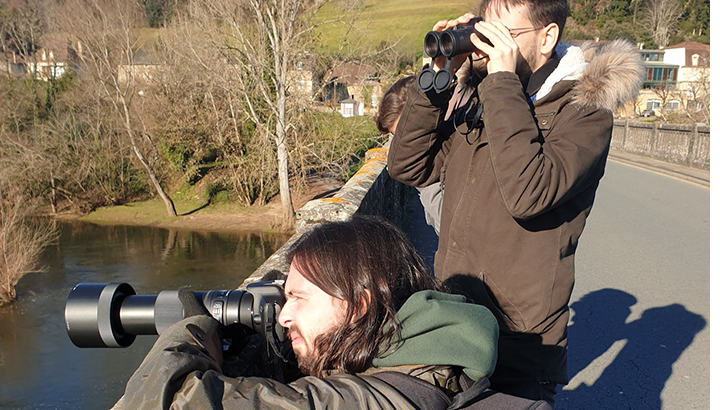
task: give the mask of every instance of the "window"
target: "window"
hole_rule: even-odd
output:
[[[647,101],[647,109],[654,110],[659,110],[661,107],[661,100],[656,99],[652,99]]]
[[[697,101],[692,100],[687,102],[687,110],[689,111],[693,111],[698,112],[702,110],[704,106],[703,102]]]
[[[680,102],[677,100],[671,100],[667,102],[665,106],[665,110],[670,111],[678,111],[680,108]]]
[[[652,80],[655,81],[662,81],[663,79],[663,69],[661,68],[654,68],[653,71],[653,75]]]

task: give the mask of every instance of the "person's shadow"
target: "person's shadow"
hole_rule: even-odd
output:
[[[637,301],[634,296],[616,289],[601,289],[588,294],[570,306],[574,312],[573,323],[568,329],[568,369],[571,382],[557,397],[556,409],[662,409],[661,393],[672,372],[672,365],[692,342],[696,334],[706,326],[706,320],[678,304],[646,309],[640,318],[626,323],[631,308]],[[586,373],[585,378],[597,378],[594,382],[582,380],[579,384],[572,382],[572,378],[582,372]],[[603,367],[602,375],[593,374]],[[587,367],[595,361],[599,361],[591,368]],[[620,343],[607,353],[616,342]],[[617,356],[611,357],[615,351]]]

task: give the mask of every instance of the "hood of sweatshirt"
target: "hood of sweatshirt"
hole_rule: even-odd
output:
[[[462,368],[464,373],[475,381],[491,375],[495,367],[497,356],[497,344],[499,331],[497,321],[489,310],[482,306],[466,302],[463,296],[431,291],[421,291],[412,295],[397,313],[397,319],[400,324],[400,338],[393,345],[397,347],[384,355],[373,360],[373,367],[390,367],[408,365],[447,365]]]

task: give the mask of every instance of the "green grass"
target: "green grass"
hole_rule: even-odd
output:
[[[106,221],[110,222],[120,220],[133,219],[136,223],[146,222],[169,221],[173,219],[167,215],[167,211],[163,201],[159,199],[153,199],[145,201],[132,203],[123,205],[99,208],[81,219],[92,222],[101,221]],[[205,205],[206,201],[202,200],[181,200],[173,199],[177,214],[182,215],[196,210]]]
[[[355,23],[355,28],[349,32],[353,38],[360,38],[364,49],[375,49],[383,42],[391,44],[399,41],[398,48],[402,51],[419,54],[422,50],[422,43],[425,35],[437,21],[457,17],[463,14],[477,5],[477,0],[420,1],[416,0],[366,0],[366,7],[359,15]],[[337,22],[321,25],[318,31],[319,38],[318,49],[322,51],[337,52],[350,26],[346,23]],[[321,8],[314,21],[319,22],[328,21],[339,18],[343,13],[343,2],[335,1]],[[350,18],[349,14],[345,19]]]

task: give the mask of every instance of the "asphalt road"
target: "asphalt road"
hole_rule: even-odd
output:
[[[710,192],[708,188],[610,160],[576,255],[576,282],[571,303],[572,316],[569,330],[569,373],[572,380],[557,397],[556,410],[601,409],[708,409],[710,405],[710,333],[709,328],[710,296]],[[421,209],[412,210],[405,228],[431,264],[436,239],[433,231],[423,226]]]

